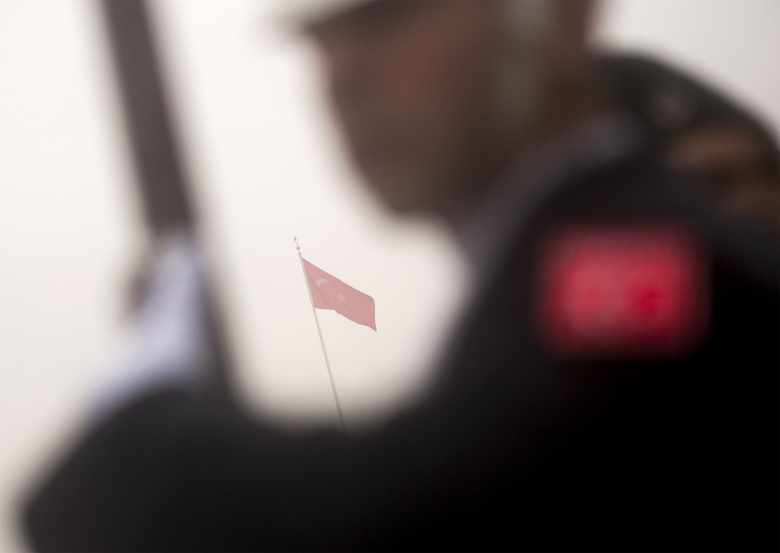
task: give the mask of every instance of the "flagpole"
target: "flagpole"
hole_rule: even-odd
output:
[[[346,430],[345,423],[341,406],[338,396],[330,365],[321,330],[309,283],[302,257],[301,249],[296,236],[294,240],[299,257],[310,301],[320,341],[331,386],[333,393],[342,430]]]

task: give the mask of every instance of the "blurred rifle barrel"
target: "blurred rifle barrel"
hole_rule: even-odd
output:
[[[146,0],[99,0],[112,55],[115,74],[136,175],[137,188],[147,225],[156,239],[176,228],[193,229],[197,228],[197,211],[192,200],[190,183],[187,178],[177,142],[160,64],[154,33]],[[210,341],[214,357],[218,392],[229,397],[229,354],[215,289],[208,289],[206,298]]]

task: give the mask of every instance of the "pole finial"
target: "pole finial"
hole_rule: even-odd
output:
[[[294,237],[294,242],[299,253],[300,253],[301,250],[299,242],[296,235],[296,237]]]

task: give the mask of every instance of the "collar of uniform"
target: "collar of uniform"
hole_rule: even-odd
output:
[[[465,255],[471,277],[460,308],[459,322],[454,326],[437,362],[431,369],[429,386],[435,390],[457,353],[463,333],[467,330],[471,312],[479,305],[480,296],[485,293],[518,234],[544,199],[573,180],[569,177],[618,160],[631,154],[642,142],[641,126],[633,119],[621,113],[611,112],[592,117],[567,133],[538,146],[520,156],[507,168],[491,193],[456,231],[456,237]]]
[[[591,117],[566,133],[525,152],[511,163],[488,196],[456,231],[457,239],[466,257],[473,287],[478,289],[491,275],[509,244],[520,228],[543,199],[570,180],[569,176],[619,159],[629,154],[639,145],[641,134],[635,121],[625,114],[611,111]]]

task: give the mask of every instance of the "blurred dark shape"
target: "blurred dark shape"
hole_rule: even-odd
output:
[[[138,176],[137,183],[145,218],[152,231],[161,234],[173,228],[193,224],[193,205],[173,126],[167,95],[160,71],[156,45],[150,26],[147,4],[142,0],[107,0],[100,3],[107,30],[106,35],[113,55],[117,86],[128,134],[128,141]]]
[[[775,131],[755,113],[711,84],[651,54],[605,54],[600,61],[603,69],[613,88],[613,101],[639,118],[664,151],[664,155],[670,166],[712,194],[729,215],[752,218],[761,224],[768,223],[780,228],[780,153]]]
[[[158,250],[168,237],[187,229],[197,232],[198,222],[198,211],[191,197],[191,188],[180,152],[163,77],[161,73],[155,38],[150,22],[147,4],[144,0],[100,0],[100,8],[106,27],[106,37],[113,55],[116,80],[127,131],[128,141],[135,167],[137,189],[143,213],[152,238],[151,251],[144,253],[129,281],[128,300],[131,312],[136,309],[145,293],[153,259]],[[215,362],[214,376],[223,395],[228,396],[230,385],[228,373],[231,365],[228,340],[217,292],[212,286],[207,291],[208,333]]]
[[[92,426],[31,492],[24,513],[25,530],[35,550],[121,551],[542,550],[777,550],[780,536],[778,382],[780,322],[780,236],[703,204],[688,180],[669,171],[649,124],[634,125],[631,113],[609,111],[593,88],[593,53],[587,48],[593,2],[564,0],[428,1],[349,0],[305,1],[317,14],[302,25],[320,53],[327,97],[348,154],[369,188],[390,211],[440,218],[461,244],[475,276],[475,294],[437,367],[437,379],[428,396],[369,431],[349,433],[323,428],[294,433],[273,427],[237,406],[213,401],[207,390],[160,384],[122,402]],[[198,284],[197,266],[182,254],[171,270]],[[670,103],[661,119],[670,123],[690,116],[690,105]],[[164,296],[186,306],[175,280]],[[179,311],[161,313],[174,328]]]

